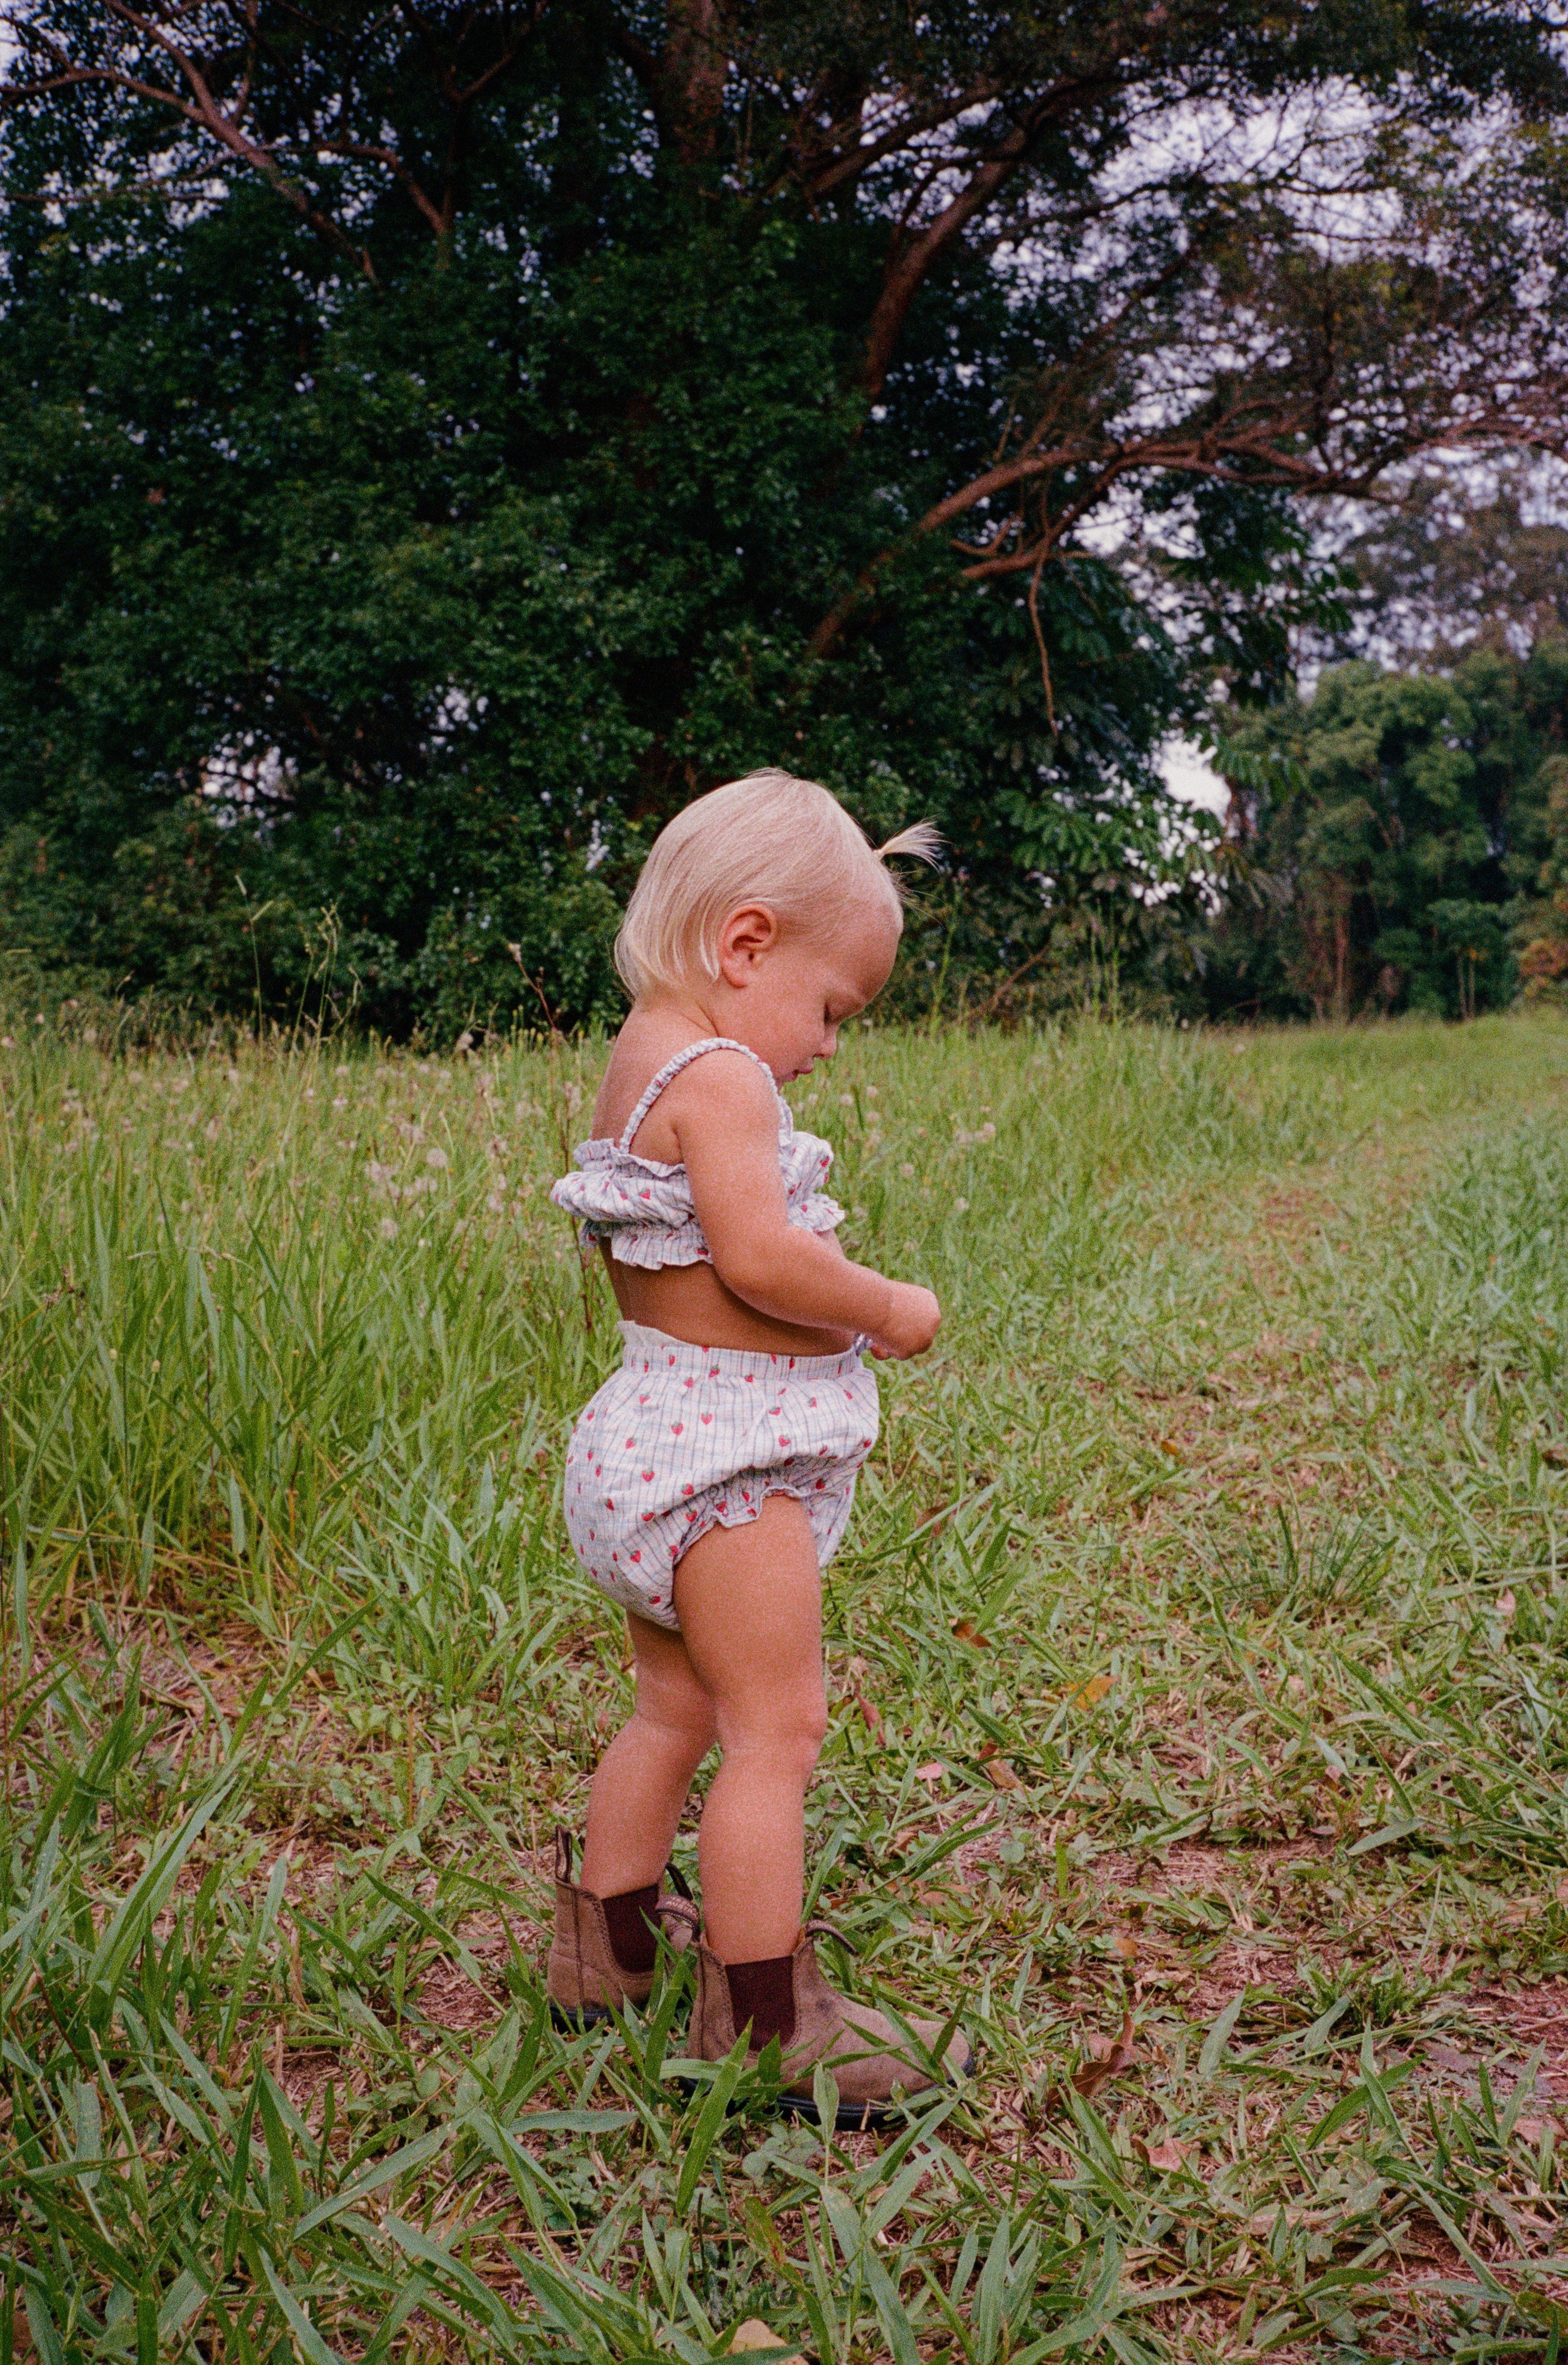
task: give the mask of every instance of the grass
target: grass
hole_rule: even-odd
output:
[[[551,2030],[541,1986],[551,1824],[579,1821],[587,1775],[627,1700],[622,1637],[566,1555],[555,1498],[566,1424],[614,1350],[607,1299],[544,1198],[593,1082],[592,1047],[447,1062],[333,1055],[117,1062],[41,1039],[0,1049],[0,1515],[5,1559],[0,2359],[705,2359],[748,2315],[822,2359],[1024,2365],[1045,2359],[1558,2359],[1568,2320],[1560,2143],[1568,2089],[1568,1029],[1493,1019],[1468,1027],[1215,1037],[1096,1026],[1012,1038],[861,1031],[799,1104],[838,1143],[853,1246],[941,1290],[948,1320],[925,1364],[882,1368],[886,1429],[828,1594],[834,1725],[811,1806],[819,1900],[858,1946],[846,1978],[967,2018],[978,2077],[889,2142],[780,2124],[756,2075],[678,2082],[688,1975],[673,1962],[647,2022],[576,2040]]]

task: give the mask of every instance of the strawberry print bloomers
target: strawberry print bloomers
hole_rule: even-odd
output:
[[[857,1473],[878,1436],[879,1415],[875,1377],[857,1351],[812,1358],[694,1346],[643,1326],[623,1321],[624,1362],[587,1405],[573,1431],[566,1460],[565,1510],[572,1544],[587,1574],[613,1601],[655,1623],[678,1631],[673,1595],[674,1570],[683,1552],[716,1522],[730,1528],[754,1520],[770,1494],[792,1495],[808,1508],[820,1563],[827,1563],[841,1541],[851,1510]]]

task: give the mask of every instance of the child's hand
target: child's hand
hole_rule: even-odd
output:
[[[942,1317],[938,1300],[931,1291],[916,1285],[889,1282],[890,1304],[873,1334],[871,1352],[877,1360],[903,1360],[924,1353],[932,1344]]]

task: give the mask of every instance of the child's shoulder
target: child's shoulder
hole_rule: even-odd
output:
[[[679,1156],[673,1127],[678,1117],[699,1115],[706,1109],[731,1111],[755,1101],[760,1105],[776,1105],[777,1093],[758,1056],[742,1048],[719,1048],[721,1038],[694,1035],[689,1021],[678,1014],[632,1013],[617,1037],[595,1104],[592,1125],[596,1138],[619,1140],[649,1085],[683,1053],[700,1043],[715,1047],[683,1065],[665,1086],[639,1128],[635,1146],[639,1154],[660,1160]]]

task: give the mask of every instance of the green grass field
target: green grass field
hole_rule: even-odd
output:
[[[555,1498],[568,1419],[614,1352],[610,1303],[544,1196],[592,1091],[592,1048],[445,1062],[318,1054],[110,1062],[83,1046],[0,1048],[0,1501],[5,1562],[0,2359],[701,2359],[749,2315],[829,2360],[1558,2358],[1568,2319],[1559,2138],[1568,2101],[1568,1026],[1508,1019],[1465,1027],[1212,1037],[1103,1026],[1015,1037],[859,1033],[796,1104],[838,1142],[852,1248],[942,1292],[947,1323],[925,1364],[883,1368],[885,1430],[828,1594],[834,1724],[811,1805],[819,1900],[858,1945],[846,1978],[968,2015],[978,2076],[891,2142],[781,2124],[753,2080],[679,2084],[687,1987],[677,1965],[647,2023],[576,2040],[552,2033],[540,1985],[552,1823],[578,1823],[591,1762],[627,1701],[623,1637],[566,1557]]]

